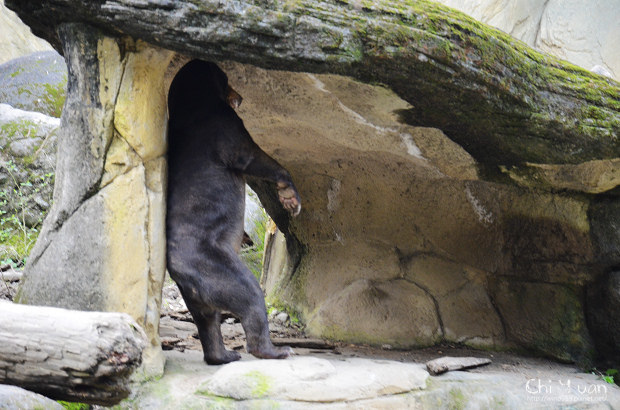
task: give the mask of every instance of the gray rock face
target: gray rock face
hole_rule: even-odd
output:
[[[4,0],[0,0],[0,64],[21,56],[27,55],[37,51],[47,51],[52,49],[48,43],[32,34],[29,27],[22,23],[16,14],[4,6]]]
[[[412,105],[399,113],[402,119],[412,124],[441,128],[453,140],[460,144],[491,172],[497,172],[497,165],[514,165],[526,162],[539,163],[578,163],[590,160],[615,158],[620,145],[611,135],[619,132],[620,114],[612,101],[618,85],[585,70],[577,72],[564,66],[559,60],[516,45],[510,36],[480,24],[434,2],[412,3],[398,10],[387,3],[378,3],[371,8],[360,7],[354,2],[335,3],[331,2],[283,4],[242,1],[222,7],[220,1],[204,0],[199,8],[191,1],[139,4],[116,1],[93,4],[87,1],[55,0],[53,8],[39,0],[8,0],[7,5],[38,33],[55,44],[60,44],[53,26],[63,21],[82,21],[118,35],[129,35],[177,52],[212,60],[234,60],[273,69],[315,72],[331,72],[351,76],[364,82],[386,84]],[[600,95],[593,111],[585,101],[583,83],[596,90],[588,95]],[[191,23],[179,27],[179,19]],[[407,28],[399,30],[403,21]]]
[[[562,0],[539,1],[539,0],[439,0],[444,4],[462,11],[483,22],[498,28],[542,51],[556,56],[588,69],[594,64],[600,64],[606,66],[599,74],[613,77],[609,70],[614,71],[616,79],[620,78],[620,51],[612,45],[620,35],[620,29],[617,23],[620,18],[620,5],[616,2],[601,1],[579,2],[569,2]]]
[[[0,408],[7,410],[26,410],[39,409],[62,410],[65,408],[55,401],[36,393],[31,392],[16,386],[4,385],[0,385]]]
[[[302,357],[283,361],[270,360],[256,361],[242,361],[223,366],[204,387],[205,391],[218,396],[228,397],[238,400],[260,399],[266,397],[271,399],[315,403],[343,402],[370,399],[389,394],[400,394],[424,388],[428,374],[421,366],[396,362],[362,359],[348,359],[341,361],[331,361],[310,357]]]
[[[464,357],[442,357],[430,361],[426,363],[426,367],[431,375],[438,375],[450,371],[473,368],[490,364],[491,360],[486,358]]]
[[[8,104],[14,107],[29,111],[36,111],[51,116],[60,117],[64,102],[67,83],[67,69],[63,58],[56,51],[42,51],[12,60],[0,65],[0,102]]]
[[[120,409],[204,408],[246,409],[250,408],[315,409],[504,409],[516,410],[539,407],[551,410],[568,408],[599,409],[616,408],[620,403],[620,387],[606,383],[594,375],[576,372],[572,367],[548,369],[544,364],[519,366],[506,371],[481,367],[473,372],[457,371],[430,377],[421,364],[326,355],[293,358],[278,362],[253,360],[244,355],[243,361],[221,366],[203,366],[201,352],[191,351],[182,352],[165,352],[168,359],[164,376],[156,381],[136,387],[133,397],[119,405]]]

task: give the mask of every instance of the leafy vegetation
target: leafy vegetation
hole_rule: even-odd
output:
[[[42,105],[46,111],[52,116],[59,118],[61,115],[62,110],[66,97],[67,78],[65,74],[63,81],[57,84],[44,84],[43,86],[45,91],[42,96]]]
[[[65,409],[70,410],[88,410],[92,408],[90,405],[82,403],[78,403],[62,401],[58,401],[58,403],[62,405]]]
[[[43,188],[53,183],[53,172],[38,176],[30,175],[24,180],[18,177],[19,170],[13,161],[9,161],[0,167],[7,175],[7,179],[0,190],[0,264],[9,265],[14,268],[23,266],[38,236],[38,229],[45,215],[44,211],[37,211],[38,208],[35,203],[35,199],[40,193]]]
[[[614,384],[615,383],[620,385],[620,379],[619,377],[617,381],[615,378],[618,374],[618,370],[616,369],[607,369],[606,373],[602,377],[604,381],[610,384]]]
[[[19,120],[21,121],[10,122],[3,124],[0,128],[0,137],[9,139],[10,140],[14,138],[14,136],[19,135],[23,136],[23,138],[27,138],[33,135],[36,135],[39,126],[35,122],[26,120]]]

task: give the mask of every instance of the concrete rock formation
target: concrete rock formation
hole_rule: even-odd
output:
[[[250,181],[280,230],[270,232],[263,281],[270,302],[289,306],[315,336],[403,348],[431,345],[443,341],[493,348],[521,348],[568,361],[590,361],[595,345],[608,350],[588,326],[586,291],[620,262],[618,220],[620,88],[617,83],[534,51],[510,37],[440,5],[422,1],[400,8],[389,2],[307,2],[257,5],[242,1],[224,7],[218,1],[132,3],[111,1],[104,3],[58,0],[51,9],[42,0],[7,2],[36,32],[63,49],[70,75],[59,140],[58,167],[53,207],[29,262],[21,301],[75,308],[127,311],[148,330],[154,357],[159,357],[157,329],[161,283],[165,269],[163,219],[166,173],[166,92],[171,79],[185,59],[196,57],[219,61],[245,102],[238,112],[258,144],[292,173],[304,200],[304,212],[293,221],[280,211],[272,187]],[[182,16],[188,24],[180,28],[173,16]],[[618,322],[618,311],[609,311],[610,320]]]
[[[20,57],[0,65],[0,101],[13,107],[24,110],[38,112],[55,117],[60,117],[65,97],[65,92],[67,85],[67,68],[62,57],[56,51],[43,51]]]
[[[605,1],[592,1],[588,2],[557,0],[479,0],[475,1],[463,0],[439,0],[439,2],[464,12],[479,20],[502,30],[534,47],[539,50],[569,61],[589,70],[597,65],[608,71],[616,79],[620,79],[620,52],[615,45],[620,37],[620,27],[617,23],[620,18],[620,3]]]
[[[15,13],[5,7],[4,0],[0,0],[0,64],[24,55],[39,51],[48,51],[52,50],[51,46],[43,40],[33,35],[30,31],[29,27],[22,23]]]

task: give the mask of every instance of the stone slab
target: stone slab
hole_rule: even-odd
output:
[[[399,394],[419,389],[425,388],[428,374],[420,365],[381,360],[374,360],[358,358],[331,361],[313,357],[299,357],[287,360],[268,360],[235,362],[222,367],[205,386],[206,391],[219,396],[243,400],[267,397],[278,400],[285,400],[326,403],[367,399],[393,394]]]
[[[456,370],[468,369],[486,365],[491,363],[491,360],[487,358],[465,357],[453,357],[447,356],[432,360],[426,363],[427,370],[433,375],[437,375]]]
[[[384,390],[383,395],[355,400],[327,402],[323,391],[318,391],[312,401],[299,401],[273,395],[272,391],[281,391],[291,385],[300,383],[300,376],[307,378],[305,383],[312,382],[312,376],[328,375],[331,368],[341,372],[352,363],[358,365],[357,369],[364,373],[369,374],[382,367],[394,369],[393,365],[417,368],[420,374],[426,374],[423,364],[403,363],[392,360],[381,360],[352,358],[345,353],[340,355],[328,353],[298,357],[281,361],[276,365],[282,368],[294,366],[297,370],[297,381],[283,377],[272,380],[271,390],[262,388],[263,397],[239,400],[215,395],[206,389],[212,382],[223,383],[219,378],[232,367],[258,373],[266,373],[269,361],[255,359],[242,352],[242,362],[221,366],[208,366],[203,363],[202,352],[187,350],[183,353],[171,350],[164,353],[167,359],[165,374],[161,379],[137,385],[132,396],[119,405],[118,409],[146,410],[167,408],[182,409],[214,408],[231,409],[268,409],[277,408],[288,409],[434,409],[459,408],[476,409],[499,408],[516,410],[533,408],[556,409],[574,408],[585,409],[599,409],[620,408],[620,387],[603,382],[599,376],[580,372],[572,366],[529,360],[525,358],[508,360],[516,365],[500,365],[506,358],[496,361],[490,366],[466,372],[460,371],[449,372],[439,376],[426,376],[424,388],[398,394]],[[231,377],[227,379],[231,389],[244,387],[245,380]],[[326,389],[327,393],[342,386],[333,385]],[[321,383],[320,377],[313,382]]]

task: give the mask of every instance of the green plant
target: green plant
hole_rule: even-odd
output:
[[[619,371],[615,368],[611,368],[606,370],[604,374],[600,371],[596,369],[591,370],[591,374],[600,376],[603,381],[610,384],[616,384],[620,385],[620,378],[616,379],[616,375],[617,375]]]
[[[17,165],[12,161],[8,161],[3,167],[9,177],[5,185],[0,191],[0,242],[2,246],[0,250],[0,260],[2,264],[7,264],[14,268],[24,265],[27,257],[31,250],[39,233],[38,228],[44,218],[44,212],[39,211],[33,224],[32,217],[27,218],[28,210],[33,208],[34,198],[40,193],[43,188],[51,183],[53,179],[53,173],[37,176],[30,175],[24,182],[19,182]]]
[[[616,369],[607,369],[604,376],[603,374],[602,376],[603,380],[608,383],[610,384],[614,384],[615,382],[615,377],[618,373],[618,370]]]
[[[61,117],[62,110],[66,97],[67,78],[65,74],[65,76],[61,82],[57,84],[43,84],[45,91],[42,96],[42,104],[47,111],[52,116],[57,117]]]
[[[91,409],[91,406],[87,404],[82,403],[78,403],[62,401],[56,401],[60,404],[66,409],[69,410],[87,410]]]
[[[16,135],[20,138],[27,138],[31,136],[31,135],[35,135],[39,127],[38,123],[28,120],[18,120],[18,121],[6,123],[0,127],[0,137],[6,137],[12,140]]]

